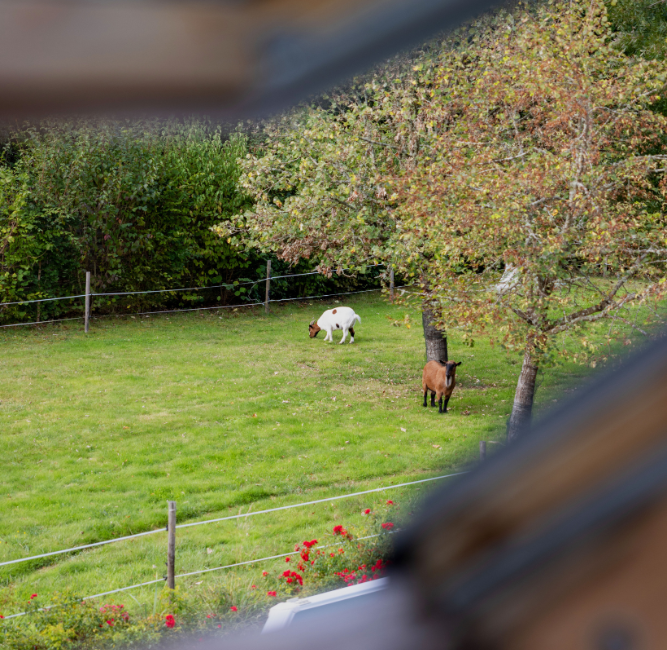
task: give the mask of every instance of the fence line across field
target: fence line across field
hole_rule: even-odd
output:
[[[142,312],[136,312],[124,314],[112,314],[104,316],[96,316],[90,318],[93,320],[99,320],[107,318],[147,315],[154,315],[185,312],[204,311],[261,306],[267,304],[262,302],[255,303],[243,303],[232,305],[166,310],[162,310]],[[301,297],[269,300],[269,303],[277,303],[289,301],[312,300],[371,292],[382,291],[382,287],[373,289]],[[64,322],[74,320],[84,320],[86,317],[75,317],[71,318],[59,319],[54,320],[0,325],[0,328],[27,326]],[[412,285],[404,285],[397,287],[393,287],[394,290],[409,288]]]
[[[184,528],[230,520],[245,518],[278,511],[290,509],[363,495],[443,479],[461,475],[468,472],[458,472],[456,473],[434,477],[388,486],[381,487],[348,494],[325,498],[297,504],[293,504],[254,512],[244,513],[198,522],[176,525],[175,529]],[[158,529],[89,544],[18,559],[0,562],[0,567],[9,565],[82,550],[93,547],[100,546],[158,533],[167,532],[167,528]]]
[[[236,287],[259,284],[266,281],[266,277],[257,280],[238,283],[233,282],[207,286],[197,287],[190,287],[156,290],[117,292],[87,293],[70,296],[46,298],[0,303],[0,307],[14,305],[24,305],[44,302],[84,298],[88,295],[92,297],[136,295],[179,292],[184,291],[194,291],[221,288],[228,288],[232,289]],[[270,276],[270,280],[309,276],[322,274],[318,271],[304,273],[275,276]],[[380,266],[384,266],[384,264],[374,264],[372,265],[367,265],[367,268],[374,268]],[[351,269],[342,269],[342,272],[353,270]]]
[[[301,551],[293,551],[291,552],[244,561],[224,566],[184,573],[174,576],[179,578],[232,568],[285,557],[297,554]],[[159,583],[165,582],[166,578],[161,578],[104,592],[85,597],[73,602],[81,602],[92,599]],[[3,617],[6,620],[27,615],[29,612],[22,612]],[[379,537],[379,534],[376,534],[357,538],[357,541]],[[330,544],[324,546],[314,547],[318,550],[335,546],[339,544]],[[52,608],[48,606],[35,611],[43,612]],[[388,534],[393,534],[393,531],[388,531]],[[62,606],[61,604],[53,607]]]

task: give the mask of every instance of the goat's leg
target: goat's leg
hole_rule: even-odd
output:
[[[327,333],[325,339],[325,341],[333,341],[332,336],[332,330],[328,328]]]
[[[450,399],[450,396],[448,396],[445,398],[444,407],[444,411],[442,412],[446,413],[448,412],[447,407],[448,403]]]
[[[428,387],[422,387],[424,388],[423,403],[423,407],[427,407],[427,401]]]
[[[354,329],[355,328],[351,327],[349,329],[351,336],[351,338],[350,343],[354,343],[354,338],[355,334]]]
[[[348,329],[344,327],[343,328],[343,335],[341,340],[339,344],[343,344],[346,338],[348,333]]]
[[[438,399],[438,406],[439,410],[438,411],[439,413],[443,413],[442,404],[442,395],[441,393]]]
[[[435,392],[432,391],[431,394],[431,407],[435,407],[436,406],[435,401]]]

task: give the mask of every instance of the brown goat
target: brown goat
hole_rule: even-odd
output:
[[[438,399],[439,413],[447,413],[447,405],[456,384],[456,368],[463,362],[446,361],[448,362],[430,361],[425,366],[423,371],[422,386],[424,393],[424,399],[423,406],[427,408],[427,394],[430,389],[431,393],[431,406],[435,407],[435,399]],[[442,402],[443,394],[445,398],[444,411]]]

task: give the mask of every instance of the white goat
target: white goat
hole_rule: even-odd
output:
[[[361,322],[360,317],[355,313],[353,309],[346,307],[340,307],[335,309],[325,311],[320,318],[315,323],[314,319],[309,325],[309,334],[311,338],[314,338],[320,330],[324,330],[326,335],[324,340],[333,342],[332,334],[333,330],[343,329],[343,336],[340,342],[341,345],[345,340],[349,331],[351,335],[350,343],[354,342],[354,327],[355,322]]]

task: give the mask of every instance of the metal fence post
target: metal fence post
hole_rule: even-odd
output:
[[[176,527],[176,501],[168,501],[168,524],[167,528],[168,532],[168,549],[167,572],[167,584],[168,588],[173,589],[175,588],[175,553],[176,539],[175,535]]]
[[[269,314],[269,308],[270,288],[271,266],[271,260],[268,260],[267,263],[266,289],[265,296],[265,313]]]
[[[85,309],[84,318],[85,332],[88,333],[89,329],[90,305],[90,284],[91,274],[87,270],[86,274],[85,295]]]

